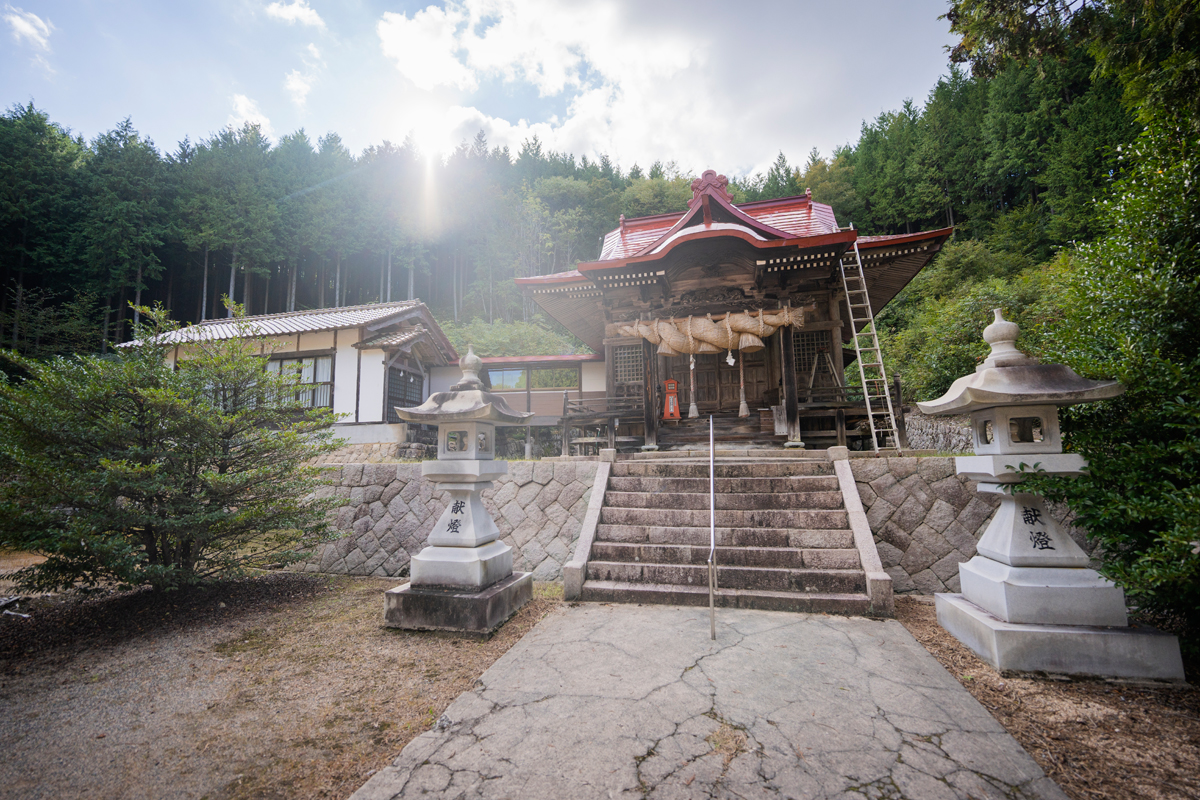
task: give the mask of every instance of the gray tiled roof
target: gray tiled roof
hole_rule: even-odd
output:
[[[248,317],[244,319],[242,328],[232,319],[207,320],[164,335],[162,341],[175,344],[199,341],[238,338],[247,329],[252,336],[270,336],[312,332],[361,326],[381,321],[421,305],[420,300],[387,303],[381,303],[335,308],[306,310]]]

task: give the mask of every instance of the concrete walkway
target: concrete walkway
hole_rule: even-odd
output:
[[[710,641],[707,608],[585,604],[549,616],[485,673],[476,689],[457,698],[433,729],[411,742],[392,765],[373,776],[351,800],[406,798],[877,798],[919,800],[947,798],[1066,798],[1021,747],[897,622],[764,611],[718,609],[718,639]]]

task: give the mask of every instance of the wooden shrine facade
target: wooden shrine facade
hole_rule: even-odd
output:
[[[650,447],[672,438],[661,423],[664,380],[679,380],[681,404],[685,410],[694,404],[699,414],[743,415],[743,430],[758,424],[768,440],[777,434],[771,419],[781,416],[781,438],[827,446],[835,441],[839,411],[852,431],[863,404],[843,378],[843,369],[855,359],[843,278],[842,261],[859,256],[872,309],[877,313],[925,266],[953,232],[950,228],[907,235],[865,237],[838,224],[830,207],[803,196],[734,205],[724,177],[708,170],[692,184],[693,197],[684,212],[625,220],[605,237],[600,257],[565,273],[518,279],[518,284],[552,317],[604,357],[606,400],[594,405],[597,418],[604,417],[604,402],[620,408],[624,415],[609,434],[613,440],[643,438]],[[749,421],[741,402],[743,382]],[[634,405],[641,411],[637,419],[629,418]]]

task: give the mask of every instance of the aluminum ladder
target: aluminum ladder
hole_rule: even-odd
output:
[[[847,266],[845,253],[839,263],[852,329],[852,336],[860,378],[862,383],[872,444],[875,452],[899,450],[896,420],[862,265],[858,246],[856,241],[853,245],[853,261]]]

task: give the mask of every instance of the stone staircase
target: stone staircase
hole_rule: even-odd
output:
[[[779,448],[787,440],[787,436],[776,436],[771,433],[761,431],[758,413],[756,409],[749,418],[740,418],[733,412],[719,412],[712,415],[716,440],[728,446],[741,447],[757,445],[763,447]],[[709,414],[691,420],[686,418],[673,422],[662,421],[658,430],[657,445],[663,449],[702,449],[707,453],[709,438]]]
[[[808,458],[770,458],[717,457],[715,511],[718,575],[718,606],[862,615],[870,611],[865,578],[837,479],[830,462]],[[709,552],[709,466],[707,457],[693,459],[662,453],[656,458],[636,458],[614,462],[586,568],[581,600],[702,605],[708,604],[707,563]]]

